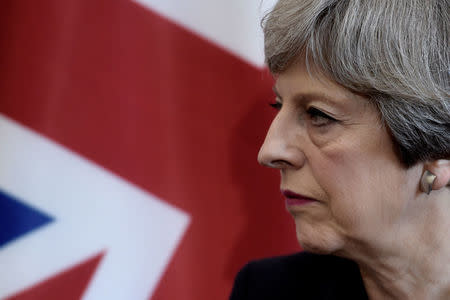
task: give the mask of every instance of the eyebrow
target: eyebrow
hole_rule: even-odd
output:
[[[275,86],[272,86],[272,90],[278,98],[282,99],[282,98],[278,92]]]
[[[332,98],[322,93],[308,92],[310,93],[299,93],[295,95],[294,94],[293,100],[297,101],[305,99],[310,101],[315,100],[321,101],[326,103],[333,104],[339,107],[343,107],[353,95],[350,94],[348,97],[344,98]],[[284,100],[278,92],[275,86],[273,86],[272,89],[276,96],[281,100]]]

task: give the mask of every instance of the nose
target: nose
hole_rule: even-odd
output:
[[[258,161],[261,165],[272,168],[281,169],[297,169],[302,167],[305,161],[305,156],[301,146],[303,131],[295,120],[290,120],[288,116],[281,114],[284,112],[279,112],[273,121],[268,131],[264,142],[258,154]]]

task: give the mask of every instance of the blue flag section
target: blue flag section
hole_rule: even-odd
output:
[[[33,208],[26,205],[18,199],[0,190],[0,248],[15,239],[41,227],[53,221],[53,218]]]

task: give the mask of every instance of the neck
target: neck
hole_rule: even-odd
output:
[[[412,259],[408,264],[408,259],[398,258],[384,259],[383,262],[377,261],[378,264],[359,264],[363,280],[370,299],[428,299],[450,299],[450,261],[447,256],[445,263],[437,264],[433,262],[422,263],[418,264],[416,259]]]
[[[434,196],[435,199],[424,199],[426,208],[421,215],[409,217],[410,222],[402,222],[393,228],[392,232],[386,233],[378,233],[384,237],[378,241],[376,246],[373,241],[352,241],[351,249],[342,254],[352,259],[358,263],[365,286],[370,299],[450,299],[450,238],[450,193],[448,188],[441,193]]]

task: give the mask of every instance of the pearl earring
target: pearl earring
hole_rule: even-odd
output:
[[[421,179],[421,187],[422,191],[429,195],[432,189],[432,186],[434,182],[437,177],[436,175],[427,170],[426,170],[423,175]]]

